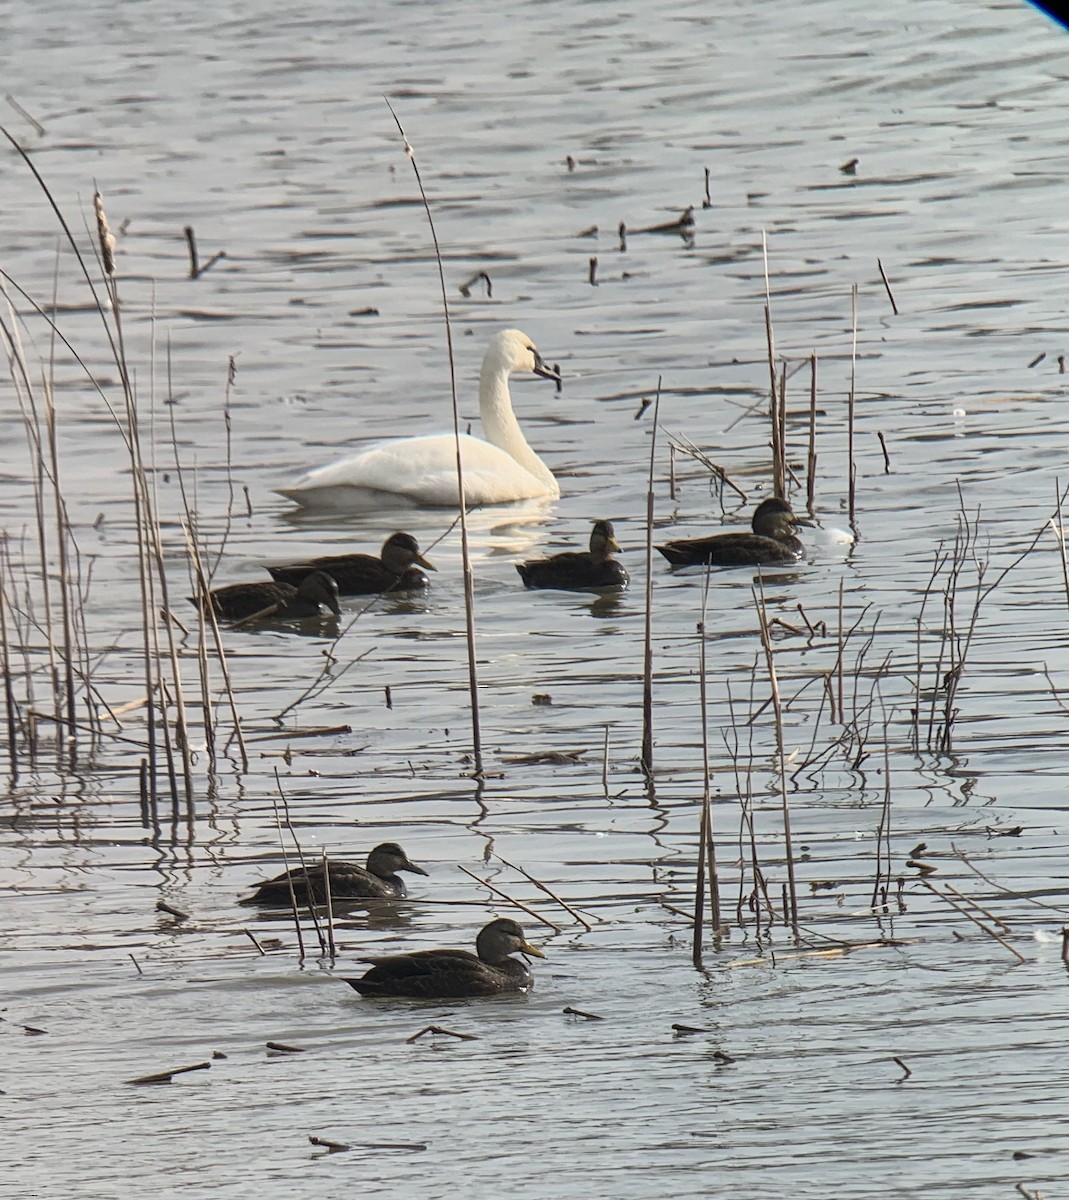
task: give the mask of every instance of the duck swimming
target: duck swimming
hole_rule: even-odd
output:
[[[216,616],[227,621],[243,621],[255,616],[268,620],[300,620],[319,615],[322,606],[335,615],[340,615],[338,586],[331,576],[319,569],[304,577],[298,586],[283,582],[236,583],[212,590],[209,595]],[[203,598],[189,597],[190,602],[203,607]]]
[[[559,381],[559,375],[545,364],[530,338],[516,329],[500,331],[491,341],[482,363],[479,392],[480,415],[487,440],[461,435],[466,505],[503,504],[535,497],[559,497],[559,487],[552,473],[527,443],[513,412],[508,382],[510,374],[521,370]],[[307,508],[356,511],[389,507],[457,507],[456,444],[452,433],[402,438],[379,443],[356,455],[309,472],[279,492]]]
[[[401,847],[395,843],[384,843],[375,847],[368,855],[366,867],[342,861],[328,861],[331,900],[402,897],[407,895],[406,887],[398,872],[406,871],[426,876],[427,871],[410,861]],[[324,872],[323,863],[313,865],[296,868],[259,884],[252,895],[240,902],[244,904],[290,905],[290,884],[298,904],[325,903]]]
[[[515,921],[506,918],[492,921],[481,930],[476,941],[476,953],[457,949],[434,949],[383,957],[371,957],[359,960],[375,964],[360,978],[345,978],[345,982],[365,996],[401,996],[428,999],[475,997],[511,992],[525,992],[533,985],[533,977],[525,964],[509,956],[519,951],[540,958],[546,957],[540,949],[526,941],[522,929]]]
[[[428,587],[428,577],[413,564],[433,571],[437,568],[420,553],[417,540],[406,532],[396,532],[386,539],[379,557],[362,553],[318,557],[302,562],[266,566],[274,580],[294,585],[316,570],[326,571],[336,581],[340,595],[348,596],[421,589]]]
[[[611,554],[622,549],[616,540],[612,523],[602,520],[594,523],[590,537],[589,550],[564,552],[515,565],[526,587],[544,589],[581,590],[616,588],[623,589],[629,585],[629,573]]]
[[[706,564],[725,566],[773,565],[794,562],[802,556],[805,548],[794,532],[796,525],[811,523],[808,519],[797,517],[787,501],[776,497],[769,497],[758,506],[752,517],[752,532],[733,532],[713,535],[703,538],[671,541],[655,548],[673,565]]]

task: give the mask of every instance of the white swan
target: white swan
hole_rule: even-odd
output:
[[[557,380],[557,374],[544,363],[530,338],[516,329],[498,332],[488,347],[481,367],[479,397],[481,419],[487,440],[461,435],[461,443],[466,505],[499,504],[539,497],[559,497],[557,480],[528,444],[512,411],[508,379],[514,371],[526,371]],[[308,508],[355,511],[388,507],[456,507],[458,499],[455,440],[452,434],[400,438],[375,444],[359,454],[306,473],[279,493]]]

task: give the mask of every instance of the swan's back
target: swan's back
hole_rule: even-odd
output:
[[[450,433],[390,440],[372,445],[356,455],[306,473],[279,493],[308,508],[354,511],[391,507],[456,507],[458,499],[455,440]],[[527,443],[512,410],[507,378],[518,369],[556,378],[556,374],[546,367],[530,339],[518,330],[504,330],[493,338],[484,357],[480,378],[480,413],[487,440],[464,435],[460,438],[467,504],[500,504],[540,497],[559,497],[559,484]]]

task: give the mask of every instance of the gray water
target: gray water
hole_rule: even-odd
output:
[[[320,670],[335,629],[228,631],[224,640],[251,755],[249,772],[198,749],[196,810],[143,829],[136,788],[143,712],[74,775],[43,761],[7,789],[0,839],[5,1194],[22,1197],[241,1196],[809,1197],[1066,1195],[1064,1000],[1067,591],[1055,533],[1043,529],[1066,482],[1065,121],[1066,36],[1024,4],[609,5],[531,5],[82,5],[48,2],[7,13],[2,89],[44,126],[41,134],[6,103],[2,121],[30,153],[83,245],[96,184],[118,238],[125,331],[157,474],[176,612],[191,622],[169,416],[206,537],[219,543],[232,479],[238,501],[219,582],[258,577],[262,561],[377,544],[404,524],[440,566],[427,595],[374,605],[342,635],[333,685],[276,720]],[[817,517],[804,563],[762,574],[767,610],[801,632],[776,634],[802,933],[754,927],[746,802],[771,902],[779,909],[786,872],[775,743],[750,570],[715,573],[706,612],[711,784],[727,932],[695,972],[690,949],[702,769],[698,661],[703,575],[654,566],[655,781],[639,773],[646,480],[654,421],[639,403],[661,389],[655,492],[658,535],[688,536],[742,523],[769,485],[764,240],[777,355],[818,359]],[[565,373],[564,389],[518,377],[512,391],[528,437],[561,479],[561,501],[472,516],[486,782],[472,781],[459,538],[442,512],[306,518],[271,489],[373,437],[447,428],[449,386],[437,272],[409,161],[382,96],[389,96],[416,152],[442,243],[465,420],[476,420],[475,374],[495,330],[519,325]],[[305,850],[357,857],[389,837],[429,870],[408,901],[340,918],[338,974],[352,974],[360,954],[468,943],[503,903],[458,868],[474,871],[561,927],[521,918],[547,954],[531,996],[446,1005],[362,1001],[312,952],[300,963],[291,920],[236,905],[251,883],[279,869],[275,770]],[[114,423],[73,359],[57,350],[55,370],[64,494],[91,585],[86,606],[97,688],[114,708],[139,698],[138,602],[127,457]],[[24,164],[3,150],[4,271],[43,306],[52,299],[58,224]],[[521,590],[512,562],[584,541],[596,518],[612,518],[634,583],[619,599]],[[977,537],[959,580],[958,629],[987,585],[960,686],[950,751],[936,751],[927,720],[941,679],[946,573],[931,574],[964,520]],[[32,561],[32,489],[16,389],[5,376],[0,414],[0,513],[16,565]],[[114,401],[120,395],[100,321],[69,251],[58,260],[58,324]],[[1025,964],[923,886],[907,862],[919,842],[936,886],[953,885],[1002,921]],[[669,497],[668,435],[697,442],[752,498],[719,502],[703,467],[679,457],[677,498]],[[856,283],[857,540],[846,544],[847,410]],[[804,475],[809,368],[789,382],[789,458]],[[873,911],[877,829],[891,794],[891,887]],[[669,220],[695,204],[694,238],[615,233]],[[48,331],[20,299],[28,360],[49,361]],[[845,715],[830,714],[823,678],[837,670],[841,594]],[[182,226],[189,224],[214,267],[190,282]],[[137,1075],[209,1060],[161,1088],[127,1086]],[[228,358],[235,357],[230,474],[223,415]],[[585,913],[589,932],[497,854]],[[407,1038],[432,1022],[479,1039]],[[458,286],[480,270],[494,283],[463,298]],[[326,1157],[308,1134],[350,1144]],[[182,651],[192,691],[194,637]]]

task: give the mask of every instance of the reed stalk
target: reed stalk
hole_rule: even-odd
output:
[[[809,429],[807,463],[807,510],[810,517],[815,516],[815,492],[817,473],[816,429],[817,405],[817,356],[815,352],[810,355],[810,384]]]
[[[430,231],[437,265],[447,344],[458,490],[468,665],[468,678],[471,709],[472,752],[475,778],[484,779],[478,686],[473,574],[469,542],[461,444],[461,433],[457,382],[450,311],[441,252],[429,202],[413,148],[390,102],[385,101],[402,138],[405,153],[412,166]]]
[[[654,471],[662,380],[659,376],[656,391],[648,475],[646,525],[646,555],[644,648],[643,655],[643,723],[640,765],[649,787],[653,787],[653,653],[652,630],[653,590],[653,534],[655,501],[654,486]]]
[[[765,656],[774,712],[780,798],[782,812],[787,873],[786,896],[787,902],[785,914],[793,930],[798,932],[798,906],[790,812],[786,786],[787,770],[783,731],[782,706],[769,624],[763,595],[755,588],[752,592],[758,616],[761,642]]]
[[[851,363],[848,402],[848,512],[851,529],[856,538],[856,488],[855,429],[856,379],[858,316],[858,288],[856,282],[851,288]]]

